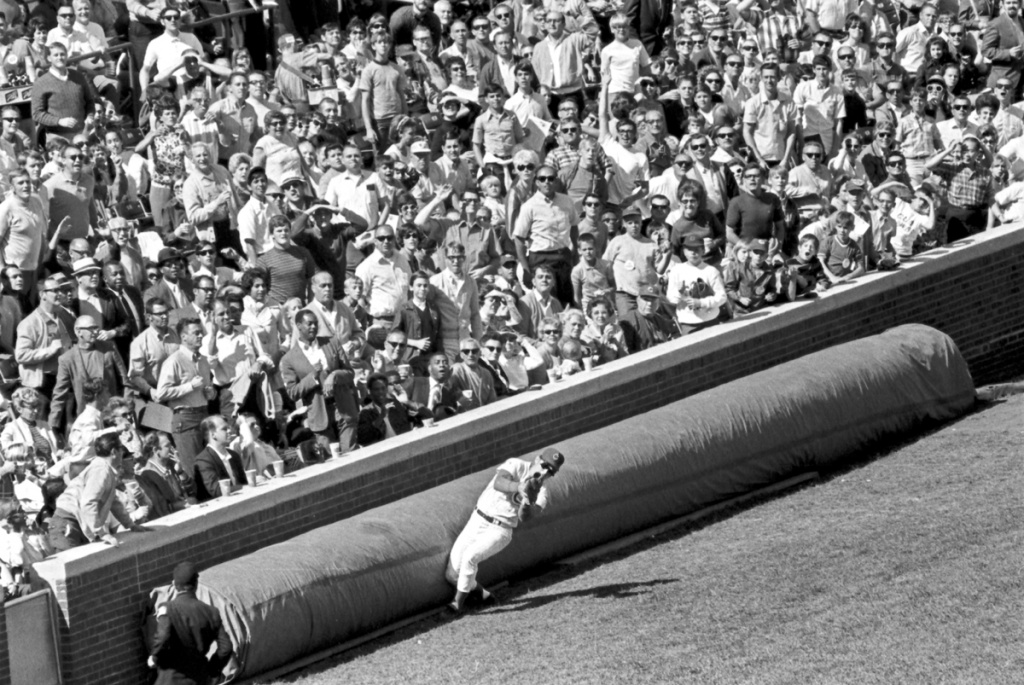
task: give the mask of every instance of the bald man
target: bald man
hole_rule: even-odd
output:
[[[69,418],[77,415],[86,405],[81,390],[88,379],[103,379],[105,393],[108,397],[120,394],[126,386],[127,376],[124,364],[117,353],[111,350],[103,351],[97,350],[95,346],[100,329],[97,321],[92,316],[80,316],[75,321],[74,328],[77,344],[59,357],[56,378],[49,419],[51,427],[56,431],[61,431],[70,423]]]

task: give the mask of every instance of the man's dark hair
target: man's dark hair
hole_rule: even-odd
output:
[[[189,325],[198,325],[202,329],[202,322],[197,318],[191,317],[187,317],[177,321],[176,330],[180,338],[184,330],[186,330]]]

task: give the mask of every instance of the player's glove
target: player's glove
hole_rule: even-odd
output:
[[[539,493],[541,485],[541,479],[529,478],[519,484],[519,493],[523,500],[531,504],[535,503],[536,498]]]

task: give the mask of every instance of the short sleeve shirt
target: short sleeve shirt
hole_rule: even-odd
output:
[[[373,116],[378,120],[391,118],[402,112],[402,99],[407,88],[406,78],[394,63],[381,64],[375,61],[370,61],[363,69],[359,83],[359,90],[370,95],[372,99]]]

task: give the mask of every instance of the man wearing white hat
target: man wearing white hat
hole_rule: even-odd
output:
[[[114,301],[107,293],[99,289],[101,268],[95,259],[88,257],[74,261],[73,266],[73,275],[77,281],[77,315],[82,316],[91,316],[99,327],[95,342],[103,342],[112,341],[117,337],[129,334],[130,328],[129,322],[125,321]]]

